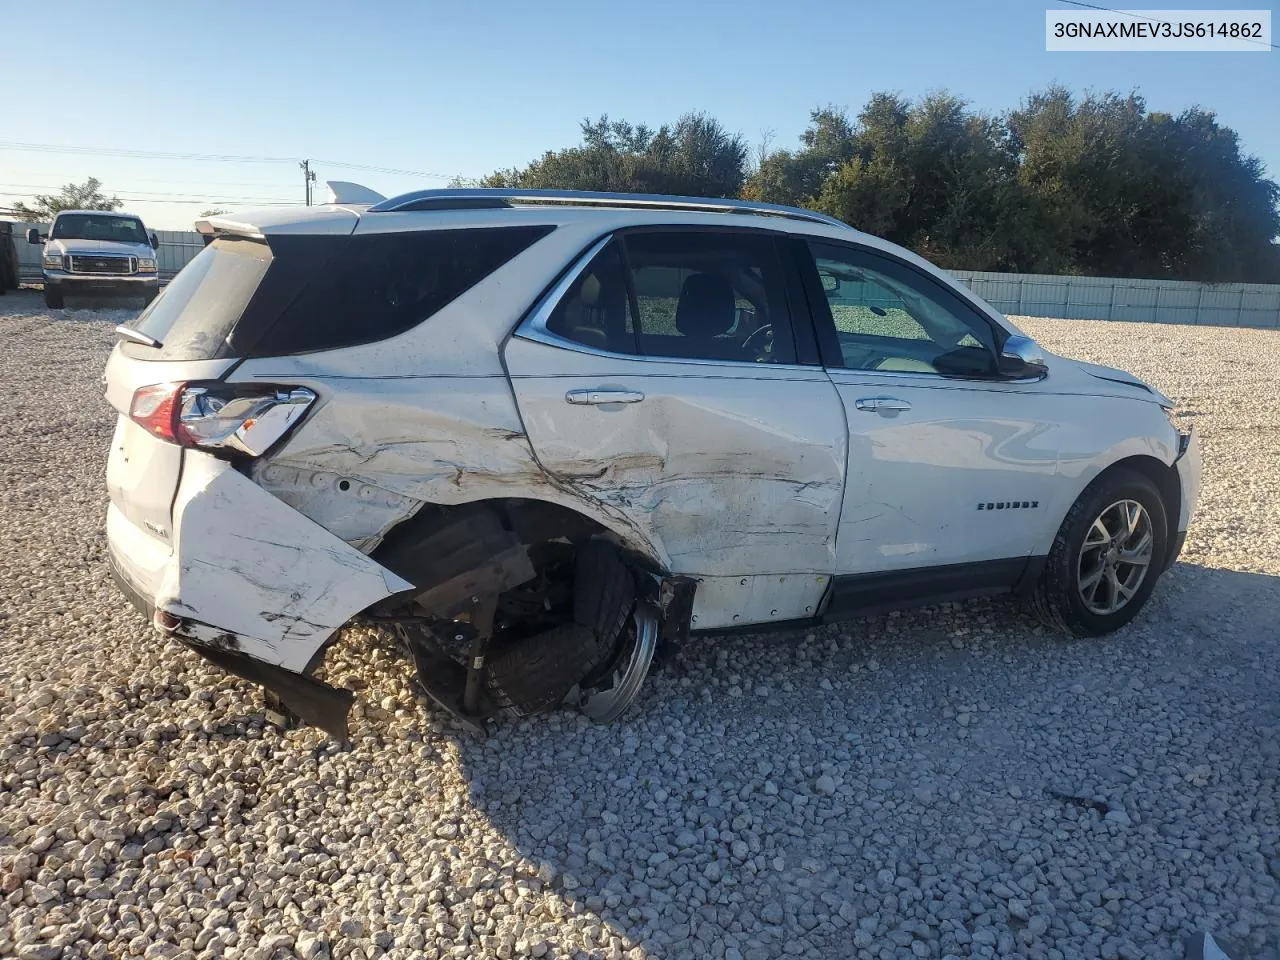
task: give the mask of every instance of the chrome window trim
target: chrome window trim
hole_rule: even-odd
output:
[[[856,385],[840,378],[845,377],[858,378],[869,376],[876,379],[891,378],[906,385],[913,385],[925,388],[933,388],[938,385],[976,385],[980,388],[984,386],[1023,385],[1042,382],[1047,379],[1047,375],[1040,375],[1032,377],[989,377],[948,375],[935,372],[922,371],[880,370],[841,367],[837,368],[824,368],[833,382],[842,385]],[[920,378],[920,380],[902,380],[897,378]]]
[[[590,356],[634,362],[661,363],[677,363],[692,366],[747,368],[755,370],[798,370],[823,372],[824,368],[819,364],[779,363],[756,363],[740,361],[651,356],[621,353],[599,349],[568,339],[548,330],[547,325],[550,317],[581,274],[591,262],[616,236],[613,232],[602,237],[581,254],[559,281],[539,300],[532,311],[516,328],[514,335],[526,340]]]

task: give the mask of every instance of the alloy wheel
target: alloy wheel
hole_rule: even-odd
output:
[[[1087,610],[1094,614],[1104,616],[1117,613],[1133,599],[1146,577],[1154,555],[1155,538],[1150,515],[1140,502],[1126,498],[1111,504],[1096,517],[1087,532],[1079,554],[1077,581],[1079,594]]]

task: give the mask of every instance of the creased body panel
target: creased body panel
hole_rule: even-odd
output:
[[[412,586],[266,492],[227,463],[207,455],[187,451],[174,511],[176,547],[173,560],[166,568],[155,599],[156,608],[184,621],[174,632],[194,642],[227,648],[293,671],[302,671],[334,631],[351,617],[377,601]]]
[[[844,415],[834,388],[822,369],[758,364],[714,364],[592,355],[515,337],[507,345],[505,357],[524,424],[540,464],[554,480],[592,502],[624,514],[644,527],[668,558],[670,572],[695,576],[745,576],[794,573],[831,574],[834,565],[836,528],[844,485],[846,434]],[[568,403],[570,391],[621,391],[642,399],[625,403]]]
[[[380,378],[321,378],[293,374],[290,381],[314,389],[323,399],[319,409],[254,471],[254,478],[265,490],[366,553],[373,550],[388,530],[414,514],[424,503],[457,504],[489,499],[524,498],[559,504],[590,517],[616,533],[626,545],[665,567],[667,558],[657,550],[647,527],[613,506],[593,500],[582,491],[547,476],[532,455],[505,376],[439,376]],[[258,363],[244,365],[251,373]]]

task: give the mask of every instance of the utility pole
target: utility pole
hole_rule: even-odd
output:
[[[312,205],[312,185],[316,179],[316,173],[310,169],[310,160],[302,160],[299,165],[304,174],[305,196],[305,201],[307,206]]]

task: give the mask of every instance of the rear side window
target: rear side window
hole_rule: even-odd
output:
[[[253,354],[265,356],[313,351],[382,340],[403,332],[430,317],[553,229],[550,225],[365,235],[347,238],[340,255],[310,282],[252,347]]]
[[[547,329],[561,337],[594,348],[622,354],[636,353],[635,333],[624,266],[616,240],[612,240],[579,275],[548,318]]]
[[[372,342],[400,334],[428,318],[551,231],[552,226],[523,226],[355,236],[279,236],[267,242],[237,239],[218,239],[201,251],[130,326],[162,344],[158,350],[127,343],[124,348],[139,359],[190,360],[294,354]]]

